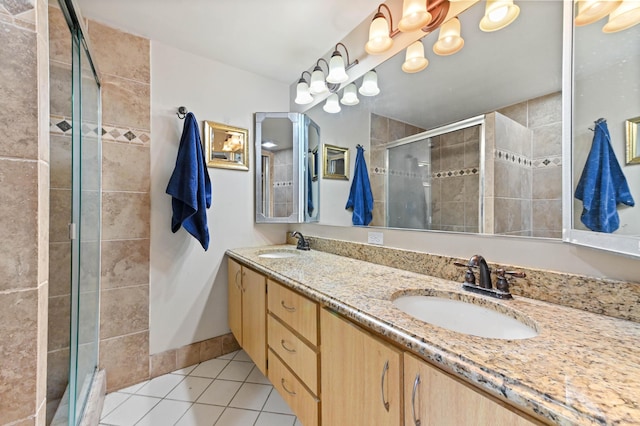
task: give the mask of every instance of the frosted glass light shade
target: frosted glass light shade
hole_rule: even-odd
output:
[[[520,10],[518,6],[513,4],[513,0],[487,0],[486,5],[485,14],[481,21],[479,26],[482,31],[488,32],[497,31],[507,26],[511,23],[518,17]]]
[[[640,1],[623,0],[621,4],[613,11],[611,13],[609,17],[608,23],[604,26],[602,31],[606,33],[611,33],[627,29],[639,23],[640,23]]]
[[[429,23],[432,18],[431,14],[427,11],[427,0],[403,0],[403,14],[401,19],[398,24],[398,29],[403,32],[413,31],[422,27]]]
[[[332,56],[329,63],[329,73],[326,79],[326,81],[330,83],[339,84],[344,82],[348,80],[348,75],[346,74],[344,62],[342,56],[339,52],[335,51]]]
[[[339,104],[338,95],[334,93],[330,95],[329,95],[323,107],[323,110],[328,113],[337,113],[341,111],[341,108]]]
[[[351,106],[356,105],[360,102],[357,96],[357,91],[355,83],[350,83],[345,87],[343,92],[343,96],[340,102],[344,105]]]
[[[578,13],[575,19],[575,26],[582,26],[590,24],[603,18],[614,10],[621,2],[621,0],[577,0],[576,3]]]
[[[297,85],[295,103],[298,104],[303,105],[311,103],[313,99],[312,95],[310,94],[309,87],[305,80],[301,79]]]
[[[407,73],[413,73],[418,72],[424,69],[428,66],[428,61],[424,55],[424,48],[422,42],[418,40],[407,47],[406,52],[405,61],[402,66],[402,70]]]
[[[379,54],[384,52],[391,48],[393,41],[390,36],[390,32],[387,20],[382,13],[377,13],[370,26],[369,33],[369,40],[365,45],[366,52],[370,54]]]
[[[316,95],[326,93],[328,90],[327,86],[325,82],[324,75],[320,66],[316,66],[313,71],[311,77],[309,88],[311,94]]]
[[[461,50],[464,45],[464,41],[460,35],[460,30],[461,26],[458,18],[452,18],[452,19],[443,24],[440,28],[438,41],[434,44],[433,49],[434,53],[444,56],[453,54]]]
[[[363,78],[363,82],[361,86],[358,91],[361,95],[366,96],[375,96],[381,92],[378,86],[377,79],[377,74],[374,69],[366,73]]]

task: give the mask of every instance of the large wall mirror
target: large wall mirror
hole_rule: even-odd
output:
[[[430,63],[426,69],[412,75],[400,70],[405,57],[404,50],[375,68],[381,93],[374,97],[361,96],[358,106],[343,106],[339,114],[327,114],[320,103],[305,112],[323,129],[323,143],[355,149],[357,143],[364,147],[374,198],[374,217],[372,225],[381,227],[557,238],[562,238],[562,93],[563,1],[520,1],[520,16],[506,28],[492,33],[483,32],[477,27],[484,13],[485,2],[478,2],[460,15],[464,48],[452,56],[436,56],[431,49],[438,37],[438,30],[421,39]],[[349,181],[327,181],[323,186],[322,225],[351,226],[351,215],[344,208],[349,192]]]
[[[640,164],[626,164],[626,152],[628,141],[628,121],[640,116],[640,24],[614,33],[603,33],[603,27],[608,23],[606,18],[585,26],[575,26],[573,2],[566,2],[566,45],[573,46],[572,55],[568,55],[565,80],[566,87],[572,87],[573,96],[566,99],[567,120],[572,120],[565,133],[567,159],[565,171],[565,239],[573,243],[640,256],[640,188]],[[613,161],[617,163],[621,174],[615,173]]]

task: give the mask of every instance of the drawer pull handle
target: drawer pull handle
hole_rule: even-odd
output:
[[[416,417],[415,403],[415,399],[417,391],[418,386],[420,382],[420,374],[418,373],[415,378],[413,386],[412,396],[411,400],[412,408],[412,413],[413,421],[415,426],[421,426],[421,422],[419,418],[418,420]]]
[[[383,405],[387,412],[389,412],[389,409],[390,405],[388,401],[385,401],[385,391],[384,393],[385,376],[387,375],[389,368],[389,361],[387,360],[384,365],[382,372],[381,381],[381,397]]]
[[[287,311],[291,312],[295,312],[296,310],[296,308],[295,307],[291,307],[286,305],[284,300],[281,300],[281,306]]]
[[[295,349],[291,349],[286,346],[285,344],[285,340],[283,339],[281,339],[281,346],[288,352],[294,354],[297,352]]]
[[[285,379],[283,378],[281,378],[281,384],[284,390],[291,395],[294,396],[296,395],[296,392],[288,390],[285,384]]]

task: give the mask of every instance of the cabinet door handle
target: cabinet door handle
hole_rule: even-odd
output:
[[[382,372],[381,381],[381,397],[383,405],[387,412],[389,412],[389,407],[390,405],[388,401],[385,401],[385,391],[384,393],[385,376],[387,375],[389,368],[389,361],[387,360],[384,365]]]
[[[420,383],[420,375],[421,374],[417,373],[414,381],[412,395],[411,401],[412,407],[412,413],[413,421],[415,426],[420,426],[421,424],[421,420],[416,418],[415,399],[417,391],[418,386]]]
[[[281,306],[286,310],[290,312],[295,312],[296,310],[296,308],[295,307],[291,307],[286,305],[284,300],[281,300]]]
[[[235,283],[237,288],[241,291],[243,291],[243,289],[241,285],[239,280],[239,276],[241,272],[241,270],[239,270],[236,272],[235,279]]]
[[[283,378],[281,378],[281,384],[284,390],[291,395],[294,396],[296,395],[296,392],[288,390],[285,384],[285,379]]]
[[[297,351],[294,349],[287,348],[287,346],[285,344],[285,340],[283,339],[281,339],[281,345],[286,351],[290,353],[295,354]]]

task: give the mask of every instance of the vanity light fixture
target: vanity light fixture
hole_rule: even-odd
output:
[[[337,113],[341,111],[341,108],[339,104],[338,95],[335,93],[331,93],[328,97],[323,108],[324,111],[328,113]]]
[[[328,63],[323,58],[317,59],[317,61],[311,76],[309,88],[312,95],[318,95],[326,93],[329,89],[325,81],[325,75],[320,65],[321,61],[325,63],[328,69]]]
[[[509,25],[518,17],[520,10],[518,6],[513,3],[513,0],[487,0],[486,5],[485,14],[480,23],[479,26],[482,31],[490,32],[499,30]]]
[[[393,43],[392,37],[393,37],[400,31],[397,29],[393,29],[393,19],[390,10],[386,4],[383,3],[378,6],[378,9],[370,26],[369,33],[369,39],[365,46],[365,51],[370,54],[374,55],[383,53],[391,48]],[[382,12],[383,7],[386,9],[389,16],[389,23]]]
[[[343,96],[340,101],[343,105],[351,106],[356,105],[360,102],[357,96],[357,89],[355,83],[350,83],[345,87],[343,92]]]
[[[431,21],[432,17],[427,8],[427,1],[423,0],[403,0],[403,14],[401,19],[398,24],[398,29],[403,32],[407,32],[416,30],[426,25]]]
[[[621,2],[621,0],[576,0],[577,14],[575,18],[575,26],[584,26],[598,21],[606,16],[614,10]]]
[[[460,36],[461,26],[460,21],[456,16],[443,24],[440,28],[438,40],[434,45],[433,48],[434,53],[444,56],[453,54],[461,50],[464,45],[464,39]]]
[[[625,30],[639,23],[640,23],[640,1],[630,0],[623,0],[619,6],[610,13],[608,23],[603,27],[602,31],[606,33],[611,33]]]
[[[340,42],[336,44],[335,49],[329,61],[329,73],[326,79],[327,83],[339,84],[348,80],[349,78],[346,71],[358,63],[357,59],[350,63],[348,48],[342,43]],[[343,58],[338,49],[339,45],[343,47],[346,54],[347,61],[346,66]]]
[[[307,71],[304,71],[301,75],[301,77],[298,82],[296,89],[296,97],[294,101],[296,104],[305,105],[310,103],[314,100],[310,92],[309,86],[307,82],[304,77],[304,73],[309,74],[309,78],[311,78],[311,74]]]
[[[378,86],[377,79],[377,74],[375,70],[370,70],[364,75],[362,84],[358,91],[361,95],[366,96],[375,96],[381,92]]]
[[[413,43],[407,47],[406,52],[405,61],[402,65],[402,70],[407,73],[415,73],[421,71],[427,67],[429,63],[424,54],[424,47],[420,39]]]

